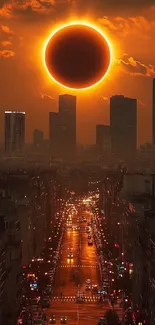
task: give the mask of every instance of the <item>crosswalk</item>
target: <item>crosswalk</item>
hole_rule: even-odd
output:
[[[97,265],[83,265],[77,264],[79,265],[67,264],[61,264],[60,263],[59,268],[79,268],[77,267],[84,268],[99,268],[99,266]]]
[[[65,296],[61,297],[59,296],[55,296],[53,297],[52,297],[51,301],[60,302],[77,302],[77,296]],[[82,302],[91,303],[99,302],[100,300],[100,296],[95,296],[95,295],[93,296],[81,296],[81,300]]]

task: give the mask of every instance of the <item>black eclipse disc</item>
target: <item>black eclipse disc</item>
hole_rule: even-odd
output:
[[[78,24],[76,25],[71,25],[64,27],[56,32],[49,40],[45,50],[45,60],[46,66],[50,74],[56,81],[64,86],[69,88],[80,89],[89,87],[95,84],[101,80],[106,73],[110,63],[110,51],[109,46],[106,40],[98,31],[91,27],[83,25]]]

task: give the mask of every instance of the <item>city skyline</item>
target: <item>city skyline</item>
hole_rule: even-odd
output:
[[[57,25],[57,23],[65,20],[77,13],[81,19],[88,20],[96,23],[107,35],[112,42],[114,49],[114,59],[112,71],[99,88],[95,88],[91,93],[74,94],[78,96],[77,111],[77,120],[78,138],[79,142],[90,143],[95,139],[95,125],[100,123],[101,119],[105,125],[109,123],[109,111],[107,98],[115,94],[123,94],[124,96],[138,99],[139,135],[138,143],[143,143],[151,140],[152,136],[151,126],[152,106],[152,78],[154,75],[154,46],[152,41],[155,26],[154,21],[154,10],[150,2],[138,4],[130,2],[130,6],[126,1],[126,7],[114,6],[110,1],[103,6],[100,1],[95,1],[95,4],[91,3],[92,7],[91,12],[88,13],[88,3],[84,4],[80,1],[71,1],[67,4],[57,1],[57,5],[49,0],[48,10],[45,4],[38,5],[33,1],[29,1],[29,7],[21,1],[11,4],[4,1],[3,5],[0,9],[1,22],[1,53],[0,64],[3,77],[1,82],[0,121],[2,123],[4,110],[8,110],[12,109],[25,111],[30,123],[27,132],[27,140],[32,139],[32,131],[35,127],[39,128],[43,127],[46,138],[48,133],[47,128],[48,123],[47,118],[49,111],[56,110],[56,99],[59,93],[64,93],[64,89],[58,88],[47,80],[44,73],[40,56],[40,49],[51,28],[51,25]],[[89,125],[89,131],[84,131]],[[1,138],[3,135],[3,128],[1,131]],[[140,50],[143,43],[143,51]],[[42,22],[40,27],[40,18]],[[7,94],[9,88],[9,97]],[[36,122],[36,115],[38,118]]]
[[[105,124],[102,120],[100,123],[95,125],[96,134],[95,136],[95,140],[92,144],[96,144],[98,148],[109,148],[113,152],[115,152],[115,145],[120,147],[123,146],[121,150],[122,154],[126,147],[126,142],[129,141],[128,146],[131,152],[135,152],[136,148],[138,148],[137,143],[137,128],[138,124],[137,113],[137,98],[129,98],[122,95],[115,95],[110,98],[109,108],[110,112],[110,124]],[[54,153],[59,156],[62,149],[68,147],[68,151],[75,151],[76,145],[84,145],[84,143],[77,142],[77,121],[76,116],[77,110],[76,108],[77,96],[64,94],[58,96],[59,103],[57,112],[51,111],[48,116],[48,122],[49,126],[48,131],[48,135],[45,139],[43,130],[36,127],[33,131],[31,144],[32,142],[36,148],[37,140],[39,145],[40,139],[42,143],[44,138],[44,140],[49,141],[49,145],[50,151]],[[5,111],[5,118],[8,112],[9,114],[14,116],[15,115],[24,114],[25,118],[25,112],[11,111]],[[25,132],[28,127],[28,122],[24,131],[24,138],[25,136]],[[152,140],[149,144],[153,144],[153,131],[152,134]],[[121,119],[120,119],[117,112],[121,113]],[[154,125],[153,120],[153,113],[152,116],[152,125]],[[118,143],[114,145],[113,140]],[[122,141],[123,140],[126,139],[124,145]],[[154,85],[154,78],[152,85]],[[5,135],[6,133],[6,127],[5,129]],[[122,138],[122,133],[124,135]],[[69,132],[67,136],[67,132]],[[118,152],[117,148],[116,152]],[[125,114],[124,116],[123,111]],[[29,143],[28,141],[25,142]]]

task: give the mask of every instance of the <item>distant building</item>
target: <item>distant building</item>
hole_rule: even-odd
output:
[[[50,112],[49,115],[49,139],[51,155],[54,157],[60,157],[60,116],[58,112]]]
[[[0,203],[0,211],[1,227],[3,218],[3,233],[1,228],[0,239],[0,273],[1,277],[0,296],[0,324],[12,325],[17,323],[17,316],[19,313],[21,305],[22,279],[21,264],[21,245],[20,228],[20,224],[18,218],[18,212],[14,203],[9,200],[5,198],[1,198]]]
[[[106,125],[96,125],[96,145],[100,152],[110,152],[111,146],[111,141],[110,130],[110,126]]]
[[[44,136],[43,131],[39,130],[40,129],[35,129],[33,132],[33,145],[35,149],[42,149],[43,147],[44,140]]]
[[[152,179],[151,175],[139,174],[129,174],[125,175],[124,176],[123,185],[122,189],[121,194],[129,200],[130,198],[130,201],[132,197],[145,195],[145,196],[151,193],[152,187]]]
[[[127,156],[131,157],[131,154],[135,153],[137,148],[137,100],[135,99],[125,97],[122,95],[115,95],[110,98],[110,118],[111,134],[111,138],[112,152],[117,156],[120,158],[123,158]]]
[[[153,80],[153,91],[152,106],[152,134],[153,132],[152,136],[153,140],[152,138],[154,146],[155,144],[155,77]]]
[[[76,96],[69,95],[65,94],[66,95],[60,95],[59,98],[59,106],[60,126],[60,142],[62,157],[65,158],[74,158],[76,151]]]
[[[17,151],[21,151],[24,147],[25,141],[25,112],[9,111],[5,111],[5,150],[11,152]]]

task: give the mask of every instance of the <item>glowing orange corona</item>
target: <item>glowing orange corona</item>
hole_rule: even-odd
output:
[[[92,25],[86,23],[76,22],[61,26],[60,28],[54,31],[47,41],[44,48],[44,65],[49,75],[55,82],[64,87],[69,89],[82,90],[90,88],[100,83],[106,76],[110,68],[112,57],[111,48],[108,41],[102,33],[102,32]]]

